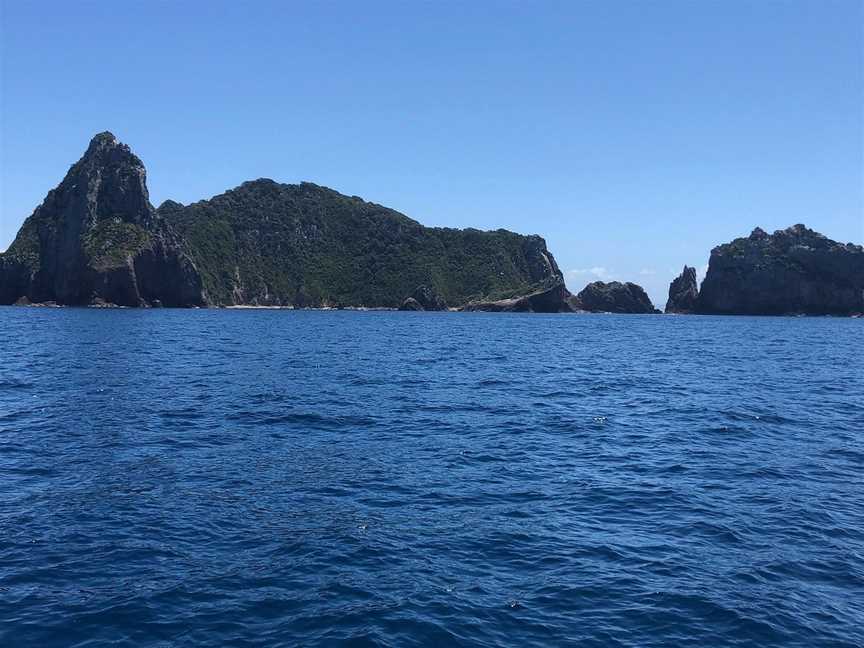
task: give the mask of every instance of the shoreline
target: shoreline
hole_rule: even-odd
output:
[[[178,310],[183,311],[206,310],[267,311],[293,311],[326,312],[344,311],[355,312],[396,312],[419,313],[478,313],[501,314],[556,315],[605,315],[650,316],[656,315],[678,317],[753,317],[776,318],[801,318],[864,319],[864,313],[840,314],[818,314],[796,313],[768,314],[717,313],[618,313],[606,311],[592,311],[580,310],[568,312],[546,313],[538,313],[531,311],[499,311],[469,310],[458,308],[449,308],[438,311],[405,311],[391,307],[374,307],[356,306],[334,307],[330,306],[318,307],[309,307],[258,305],[243,304],[222,306],[192,306],[188,307],[148,306],[133,307],[102,303],[74,305],[60,304],[52,302],[0,305],[0,308],[70,309],[141,310]]]

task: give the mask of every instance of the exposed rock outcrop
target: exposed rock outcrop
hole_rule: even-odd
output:
[[[593,312],[601,312],[635,314],[656,313],[658,312],[641,286],[630,282],[623,283],[615,281],[607,283],[601,281],[597,281],[587,285],[573,300],[574,307],[578,309]]]
[[[681,274],[672,281],[669,290],[669,296],[665,308],[665,313],[671,313],[688,314],[696,311],[699,292],[695,267],[690,267],[685,265]]]
[[[425,310],[422,306],[417,300],[412,297],[407,297],[399,307],[399,311],[414,311],[421,312]]]
[[[515,295],[495,300],[469,302],[460,309],[464,311],[513,312],[553,313],[572,312],[570,301],[571,296],[562,281],[556,280],[545,286],[540,286],[527,294]]]
[[[446,301],[433,289],[425,285],[422,285],[417,287],[413,293],[403,301],[398,310],[425,311],[442,311],[447,309]]]
[[[196,268],[173,231],[156,213],[149,202],[144,166],[126,145],[119,143],[111,133],[104,132],[94,137],[83,157],[73,165],[60,185],[49,193],[44,201],[25,222],[8,251],[0,256],[0,303],[11,304],[23,297],[32,302],[55,302],[66,305],[105,303],[128,306],[144,306],[157,299],[166,305],[185,306],[202,305],[206,300]]]
[[[784,230],[779,230],[770,235],[758,227],[746,238],[740,238],[712,250],[706,275],[699,292],[697,312],[707,314],[779,315],[783,314],[850,315],[864,312],[864,249],[859,245],[839,243],[799,224]]]

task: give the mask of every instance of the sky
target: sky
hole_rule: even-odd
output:
[[[318,2],[210,2],[0,1],[0,251],[8,246],[20,225],[83,152],[93,134],[109,129],[144,159],[153,204],[169,198],[185,203],[213,196],[252,178],[269,177],[281,182],[311,181],[399,210],[426,225],[510,230],[543,235],[574,292],[595,279],[631,281],[643,285],[656,305],[664,305],[669,283],[686,263],[703,273],[712,247],[761,227],[769,232],[801,222],[834,239],[861,244],[864,239],[864,0],[653,0]]]

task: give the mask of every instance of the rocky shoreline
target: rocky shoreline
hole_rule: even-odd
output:
[[[358,307],[354,306],[338,307],[305,307],[283,306],[233,305],[229,306],[202,307],[194,306],[181,308],[185,310],[226,310],[328,312],[340,311],[345,312],[413,312],[468,313],[504,313],[535,312],[523,310],[500,310],[476,308],[447,308],[440,311],[418,311],[407,309],[388,307]],[[0,305],[0,308],[69,309],[74,308],[120,310],[161,308],[150,306],[133,307],[108,303],[79,305],[73,306],[58,304],[54,302],[44,303],[17,303],[9,305]],[[583,315],[636,315],[649,313],[627,313],[602,310],[588,310],[574,307],[569,310],[558,311],[562,314]],[[766,317],[843,317],[853,319],[864,318],[864,312],[860,313],[855,312],[847,315],[792,313],[781,315],[762,315]],[[665,315],[699,316],[699,313],[683,313],[669,312]],[[660,314],[659,309],[654,309],[651,314]]]

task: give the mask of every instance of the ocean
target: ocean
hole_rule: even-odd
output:
[[[236,310],[128,310],[0,308],[0,645],[9,647],[180,646],[863,646],[864,628],[864,319]]]

